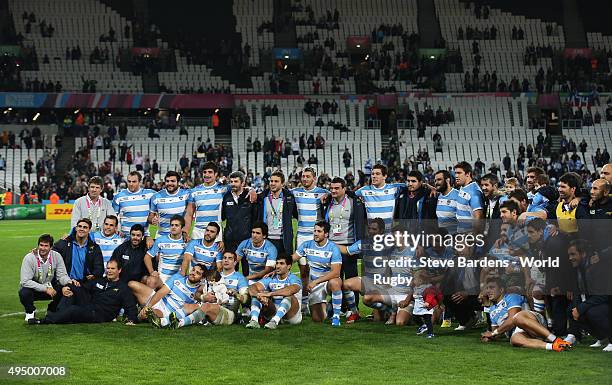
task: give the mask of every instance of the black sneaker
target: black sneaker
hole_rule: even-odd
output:
[[[28,326],[29,325],[37,325],[42,323],[42,321],[40,319],[36,318],[32,318],[27,321]]]

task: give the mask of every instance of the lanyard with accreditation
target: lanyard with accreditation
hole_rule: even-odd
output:
[[[282,227],[283,200],[283,195],[282,190],[278,198],[280,201],[276,209],[274,208],[273,203],[273,195],[271,191],[269,192],[268,199],[270,208],[272,211],[273,222],[272,226],[276,229],[281,229]]]

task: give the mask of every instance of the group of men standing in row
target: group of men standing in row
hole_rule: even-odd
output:
[[[479,184],[473,180],[471,165],[462,161],[454,167],[455,184],[447,171],[436,172],[434,186],[427,185],[419,171],[410,172],[405,183],[386,183],[387,173],[384,165],[374,165],[370,184],[352,193],[342,178],[333,178],[329,191],[316,186],[316,171],[311,168],[304,168],[301,178],[302,186],[292,190],[284,188],[285,178],[281,172],[272,172],[268,189],[259,194],[245,186],[244,174],[236,171],[229,176],[229,186],[217,183],[218,169],[213,162],[203,166],[203,184],[190,190],[179,188],[179,175],[173,171],[166,174],[164,189],[158,192],[141,188],[139,172],[128,174],[128,188],[118,193],[112,203],[99,196],[103,183],[97,176],[90,180],[88,194],[76,201],[73,212],[72,233],[54,245],[50,236],[41,236],[38,248],[23,259],[20,298],[26,310],[26,321],[36,323],[33,300],[53,297],[45,323],[111,321],[122,308],[130,324],[147,317],[154,325],[179,327],[209,321],[218,324],[232,324],[240,306],[250,307],[249,328],[258,328],[260,315],[266,315],[266,328],[275,328],[283,318],[290,323],[300,323],[303,310],[309,309],[314,321],[322,322],[329,316],[334,326],[339,326],[343,300],[346,307],[348,324],[359,319],[357,294],[364,294],[364,303],[398,325],[406,320],[401,311],[409,308],[410,299],[367,290],[367,277],[359,278],[356,255],[365,253],[366,246],[361,244],[375,235],[398,231],[393,219],[406,219],[409,228],[433,220],[445,233],[485,232],[488,240],[487,249],[499,244],[499,231],[488,220],[499,218],[504,200],[512,198],[512,191],[506,195],[498,193],[498,179],[493,175],[484,176]],[[601,191],[583,203],[578,198],[576,182],[570,177],[560,181],[569,187],[554,209],[549,208],[556,198],[549,196],[543,170],[528,169],[527,194],[517,189],[516,206],[506,205],[506,211],[529,218],[551,219],[551,213],[571,224],[577,212],[587,215],[608,215],[611,164],[602,169],[603,179],[592,184]],[[462,327],[474,313],[464,307],[468,303],[463,286],[450,295],[451,306]],[[410,311],[424,298],[424,289],[416,292],[413,287],[406,292],[416,296]],[[292,263],[298,261],[301,279],[290,272]],[[541,347],[563,346],[556,336]],[[158,225],[156,239],[150,238],[148,224]],[[432,275],[420,278],[425,287],[435,282]],[[521,318],[527,325],[536,318],[522,314]],[[415,247],[410,252],[399,250],[415,258],[419,250]],[[298,221],[294,247],[293,218]],[[551,337],[540,330],[536,335],[545,340]],[[430,335],[430,317],[424,317]],[[423,314],[432,315],[429,303]],[[137,314],[136,301],[143,309]],[[560,230],[575,232],[570,226]],[[327,297],[331,295],[331,306],[327,306]],[[495,337],[488,335],[482,338],[487,341]],[[62,298],[61,310],[55,309]]]

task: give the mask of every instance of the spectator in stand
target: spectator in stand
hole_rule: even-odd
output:
[[[251,137],[248,137],[246,143],[246,149],[247,153],[253,151],[253,143]]]
[[[143,170],[143,158],[140,153],[141,152],[137,152],[136,156],[134,159],[134,164],[136,168],[136,170],[141,171]]]
[[[349,148],[345,148],[345,150],[343,154],[343,161],[345,168],[351,167],[350,166],[352,158],[351,154],[348,149]]]
[[[325,145],[325,140],[321,135],[321,133],[318,133],[315,141],[315,145],[316,149],[323,149]]]
[[[311,153],[311,154],[308,160],[308,164],[311,165],[316,165],[318,164],[318,160],[314,153]]]
[[[255,138],[254,142],[253,143],[253,151],[256,152],[260,152],[262,150],[262,146],[261,143],[258,138]]]
[[[30,174],[32,174],[33,170],[33,166],[34,164],[29,156],[24,162],[24,172],[29,175]]]
[[[313,135],[311,134],[310,134],[307,141],[307,148],[310,149],[314,149],[315,147],[315,139]]]

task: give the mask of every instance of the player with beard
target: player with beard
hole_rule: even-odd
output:
[[[264,328],[271,329],[276,329],[281,320],[286,320],[287,323],[293,325],[301,323],[302,319],[301,309],[301,282],[299,278],[290,272],[292,263],[291,257],[285,255],[278,258],[276,262],[275,274],[270,277],[265,278],[254,284],[249,287],[249,293],[252,297],[251,316],[251,321],[245,326],[251,329],[260,327],[258,320],[260,314],[270,321],[264,325]]]
[[[183,259],[181,271],[185,272],[192,268],[198,264],[203,264],[208,270],[213,269],[221,271],[222,254],[218,242],[216,242],[217,236],[220,230],[220,226],[215,222],[210,222],[206,227],[203,239],[192,239],[187,245],[183,254]]]
[[[148,218],[148,222],[158,227],[156,237],[170,234],[170,220],[175,215],[184,216],[189,196],[189,190],[179,188],[179,183],[180,175],[175,171],[168,171],[164,179],[164,189],[158,192],[151,197],[150,212]]]
[[[232,189],[227,185],[222,185],[217,181],[218,175],[218,166],[213,162],[206,162],[202,168],[202,175],[203,183],[195,188],[191,189],[188,203],[185,214],[185,231],[188,235],[193,223],[193,231],[191,235],[191,239],[199,239],[203,238],[206,227],[210,222],[222,223],[222,203],[224,195]],[[222,240],[222,231],[217,236],[217,241],[220,242],[219,246],[223,251],[224,247]],[[252,203],[256,200],[256,194],[253,190],[249,196]]]
[[[482,192],[477,182],[473,180],[472,173],[472,166],[468,163],[464,161],[457,164],[454,166],[456,181],[456,185],[460,187],[457,202],[457,210],[458,232],[463,233],[473,231],[476,233],[480,232],[481,227],[479,219],[484,218],[483,211],[483,199]]]
[[[434,174],[434,183],[438,196],[436,207],[436,215],[438,219],[438,226],[447,230],[449,234],[455,234],[457,230],[457,215],[456,217],[458,195],[459,191],[452,186],[450,173],[445,170],[440,170]]]

